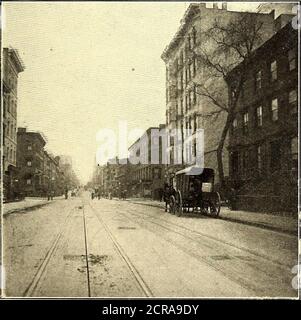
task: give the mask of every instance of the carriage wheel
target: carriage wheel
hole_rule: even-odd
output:
[[[220,194],[217,192],[216,192],[212,195],[214,195],[211,200],[210,202],[209,211],[210,209],[210,214],[214,216],[214,217],[218,217],[220,212],[221,205],[221,201]]]
[[[174,214],[175,214],[176,208],[176,201],[174,196],[171,196],[169,200],[169,213]]]

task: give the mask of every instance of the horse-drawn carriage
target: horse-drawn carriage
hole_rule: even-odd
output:
[[[165,196],[166,208],[168,207],[169,212],[178,216],[180,216],[186,212],[197,212],[211,215],[216,217],[219,215],[221,203],[221,199],[219,193],[214,190],[214,170],[209,168],[203,168],[192,166],[176,172],[172,179],[172,184],[169,188],[168,196]]]

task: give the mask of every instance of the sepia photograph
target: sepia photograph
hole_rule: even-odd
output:
[[[72,299],[76,298],[179,299],[279,299],[298,300],[300,285],[299,243],[299,102],[300,6],[298,2],[109,1],[2,1],[1,6],[1,231],[0,290],[2,299]],[[130,308],[122,311],[109,304],[102,314],[134,316],[138,311]],[[197,314],[199,305],[187,305],[185,310],[160,308],[160,312]]]

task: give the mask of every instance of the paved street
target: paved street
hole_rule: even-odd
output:
[[[34,210],[18,211],[4,216],[4,255],[6,278],[6,296],[47,296],[72,297],[143,297],[147,296],[162,297],[243,297],[268,296],[279,297],[296,296],[297,292],[292,289],[291,283],[293,276],[291,269],[297,262],[297,236],[224,220],[192,215],[179,217],[164,212],[161,208],[142,205],[128,201],[100,199],[92,201],[87,193],[79,197],[66,200],[62,198]]]

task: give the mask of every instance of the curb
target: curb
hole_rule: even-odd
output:
[[[296,229],[297,230],[294,230],[283,228],[276,226],[268,225],[254,221],[249,221],[227,217],[219,216],[219,218],[218,219],[235,223],[252,226],[255,227],[267,230],[269,230],[285,234],[296,236],[298,235],[298,225]],[[138,202],[127,200],[130,202],[135,204],[142,205],[164,209],[163,205],[147,203]]]
[[[32,205],[24,208],[13,209],[7,212],[3,212],[3,217],[6,216],[7,216],[11,214],[21,212],[25,212],[33,209],[35,210],[47,205],[48,205],[53,202],[44,202],[46,203],[41,203]]]

